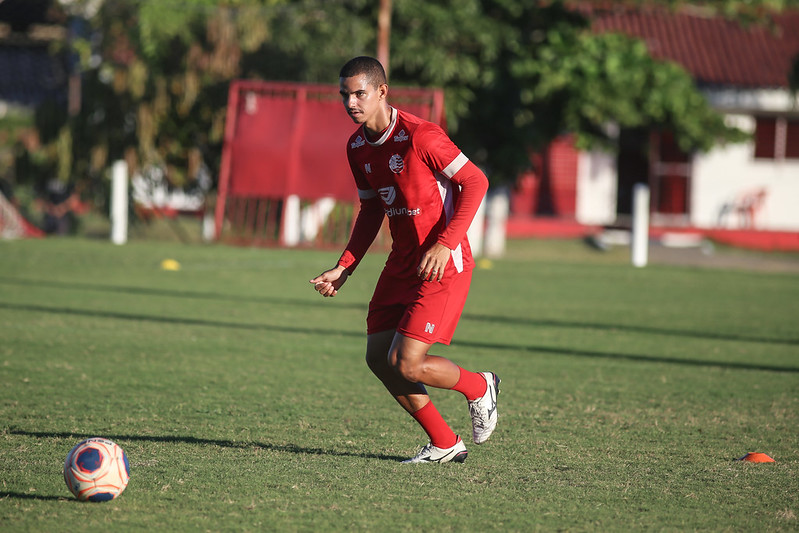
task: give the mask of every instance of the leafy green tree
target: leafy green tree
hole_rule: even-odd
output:
[[[587,19],[561,2],[539,3],[516,0],[429,2],[422,0],[402,1],[395,14],[395,36],[392,59],[395,78],[420,79],[431,85],[443,85],[447,90],[448,104],[457,117],[455,139],[500,181],[510,181],[529,163],[528,150],[541,148],[561,133],[574,133],[581,148],[614,145],[607,133],[609,123],[624,127],[666,128],[672,130],[683,150],[707,150],[718,141],[739,142],[747,137],[740,131],[726,127],[721,116],[710,107],[685,70],[676,64],[652,59],[642,42],[619,34],[593,34]],[[448,33],[435,30],[441,26],[453,29]],[[425,46],[435,50],[424,55]]]
[[[217,169],[223,137],[229,83],[237,78],[308,81],[330,80],[343,58],[361,52],[374,41],[372,5],[368,0],[343,1],[231,0],[221,4],[215,0],[118,0],[102,2],[90,18],[94,31],[74,43],[80,55],[83,72],[83,109],[71,123],[77,157],[75,171],[82,176],[96,174],[111,160],[125,157],[135,165],[157,164],[167,168],[170,181],[179,186],[192,179],[186,173],[191,150],[202,149],[207,163]],[[71,5],[78,15],[90,1]]]
[[[393,84],[444,87],[447,97],[448,124],[455,140],[489,171],[492,181],[510,181],[530,163],[528,152],[543,147],[560,133],[573,133],[582,147],[613,145],[607,126],[671,129],[683,150],[704,150],[718,142],[741,141],[743,133],[725,126],[721,116],[712,110],[681,66],[652,59],[642,42],[620,35],[592,33],[587,19],[565,2],[531,2],[527,0],[393,0],[390,76]],[[177,184],[191,178],[185,172],[189,150],[201,146],[212,169],[217,169],[223,136],[228,84],[235,78],[285,80],[332,83],[343,61],[355,55],[375,53],[378,3],[368,0],[74,0],[69,4],[76,14],[87,13],[95,32],[73,42],[83,61],[83,112],[72,120],[74,167],[81,175],[97,173],[110,160],[135,153],[140,161],[170,165],[172,177]],[[781,9],[797,3],[792,0],[733,1],[717,0],[700,3],[705,9],[751,22],[769,9]],[[675,0],[647,1],[675,9],[684,4]]]

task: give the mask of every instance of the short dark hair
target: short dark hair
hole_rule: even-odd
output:
[[[341,78],[348,78],[362,74],[366,75],[368,82],[376,88],[383,84],[387,83],[385,71],[382,65],[377,59],[367,56],[359,56],[348,61],[341,69],[339,76]]]

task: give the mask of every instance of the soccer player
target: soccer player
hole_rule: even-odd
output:
[[[472,421],[474,443],[481,444],[489,438],[497,424],[497,401],[500,379],[492,372],[469,372],[448,359],[427,353],[434,343],[449,344],[465,304],[474,264],[466,232],[489,186],[485,175],[457,147],[439,126],[388,105],[389,90],[383,66],[372,57],[356,57],[345,64],[340,71],[340,93],[345,109],[354,122],[360,125],[347,142],[347,155],[360,200],[360,209],[349,241],[336,266],[309,281],[325,297],[333,297],[356,268],[388,216],[392,248],[371,299],[368,311],[366,361],[371,370],[402,407],[421,425],[431,441],[406,463],[464,461],[468,453],[462,439],[451,430],[428,396],[425,386],[456,390],[466,397]]]

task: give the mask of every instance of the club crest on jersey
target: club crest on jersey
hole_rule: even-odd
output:
[[[394,142],[402,142],[406,141],[410,138],[409,137],[404,130],[401,130],[398,134],[394,136]]]
[[[391,171],[398,174],[401,173],[404,167],[404,162],[401,156],[395,153],[389,160],[389,167]]]
[[[362,146],[365,144],[365,140],[359,135],[355,140],[355,141],[351,143],[351,148],[354,149]]]
[[[396,191],[395,187],[391,186],[386,187],[378,188],[378,192],[383,200],[387,205],[392,205],[396,198]]]

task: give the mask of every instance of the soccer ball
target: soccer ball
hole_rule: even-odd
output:
[[[91,438],[83,441],[74,446],[67,456],[64,465],[64,476],[66,484],[69,489],[78,500],[98,502],[112,500],[121,494],[127,486],[129,479],[129,463],[124,450],[112,441],[102,438]]]

